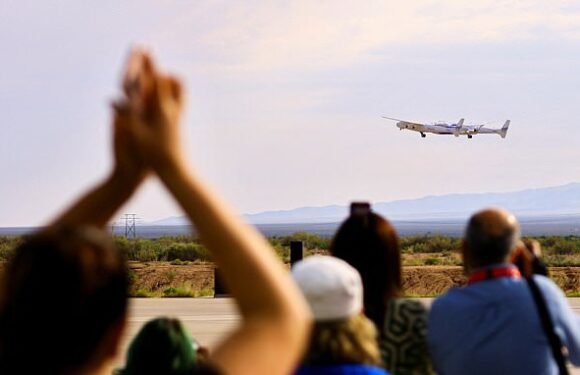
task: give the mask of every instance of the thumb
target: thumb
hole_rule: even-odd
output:
[[[139,124],[138,117],[133,108],[125,101],[115,101],[111,104],[115,114],[114,126],[114,130],[115,134],[123,138],[123,139],[134,138],[138,136],[140,128]]]

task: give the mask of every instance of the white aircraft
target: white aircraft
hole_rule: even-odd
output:
[[[454,124],[450,124],[442,122],[436,123],[426,124],[382,116],[383,118],[397,122],[396,126],[401,130],[405,129],[419,132],[423,138],[426,137],[426,133],[431,133],[441,135],[453,135],[458,138],[461,135],[466,135],[470,139],[477,134],[498,134],[503,138],[505,138],[511,121],[507,119],[502,128],[498,129],[486,128],[485,125],[464,125],[464,120],[463,118]]]

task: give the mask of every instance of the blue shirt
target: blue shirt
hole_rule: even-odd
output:
[[[378,367],[368,365],[356,364],[345,364],[343,365],[304,365],[299,368],[295,374],[296,375],[389,375],[389,373],[383,369]]]
[[[546,336],[542,328],[536,306],[526,281],[520,278],[503,277],[478,282],[461,288],[454,288],[434,301],[429,315],[427,341],[436,371],[441,375],[516,374],[558,374],[558,370]],[[562,291],[549,279],[543,276],[533,276],[545,299],[557,333],[568,352],[568,358],[573,364],[580,365],[580,320],[572,311]]]

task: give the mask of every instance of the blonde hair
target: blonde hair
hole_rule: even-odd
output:
[[[311,335],[309,347],[304,360],[304,364],[313,365],[326,365],[354,363],[359,364],[378,365],[382,364],[380,352],[377,341],[377,331],[373,323],[361,313],[346,320],[323,322],[316,322]]]

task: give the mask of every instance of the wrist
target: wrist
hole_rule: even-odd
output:
[[[186,162],[182,157],[178,156],[168,156],[157,160],[159,161],[152,166],[156,173],[162,181],[173,178],[174,176],[178,176],[183,175],[187,172]]]
[[[133,192],[141,183],[144,179],[146,175],[146,171],[142,171],[139,173],[129,173],[117,167],[111,171],[111,172],[106,182],[107,185],[109,185],[117,191],[122,192]]]

